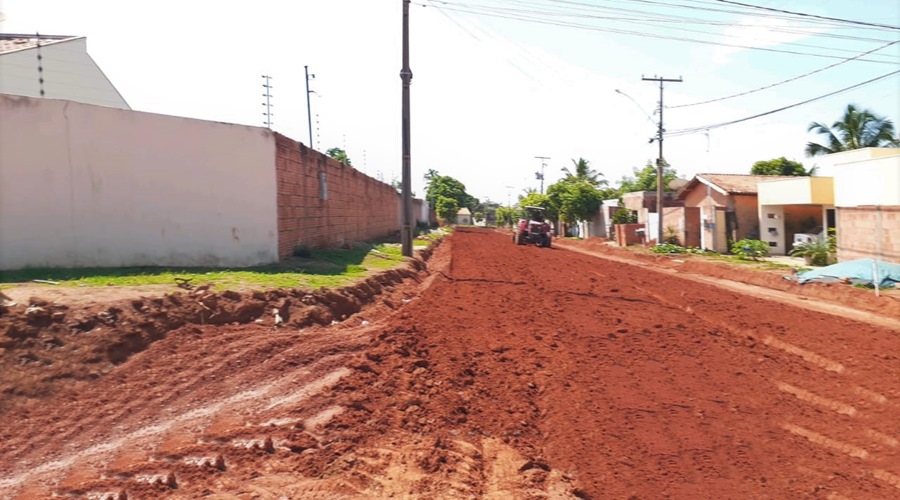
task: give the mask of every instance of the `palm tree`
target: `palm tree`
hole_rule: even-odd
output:
[[[600,178],[604,176],[601,172],[594,170],[589,167],[589,161],[582,158],[577,159],[579,160],[572,159],[575,169],[574,175],[568,168],[564,167],[562,169],[566,174],[566,179],[571,180],[579,180],[586,181],[595,186],[604,186],[609,184],[605,179]]]
[[[856,106],[849,104],[841,120],[835,122],[829,127],[821,123],[813,122],[808,126],[808,131],[813,131],[826,137],[828,145],[809,142],[805,150],[807,156],[815,156],[869,147],[898,147],[898,139],[894,137],[894,125],[889,119],[877,116],[869,110],[858,110]]]

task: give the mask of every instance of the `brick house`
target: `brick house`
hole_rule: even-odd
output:
[[[731,174],[698,174],[677,192],[677,199],[682,200],[685,208],[695,208],[699,210],[690,214],[691,221],[685,223],[696,224],[700,227],[700,248],[724,253],[729,251],[728,242],[747,238],[759,239],[759,221],[757,197],[758,193],[757,182],[781,179],[788,179],[792,177]]]

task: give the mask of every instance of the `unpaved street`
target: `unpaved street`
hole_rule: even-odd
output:
[[[900,498],[900,335],[890,329],[762,299],[630,265],[564,250],[513,245],[507,236],[487,230],[459,229],[433,253],[426,272],[389,289],[390,303],[378,302],[331,326],[277,329],[271,324],[187,325],[168,333],[105,373],[14,404],[4,412],[0,441],[0,498],[45,498],[53,494],[101,498],[339,498],[368,497],[461,498]]]

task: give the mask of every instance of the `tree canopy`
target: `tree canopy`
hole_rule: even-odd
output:
[[[867,109],[859,110],[854,104],[849,104],[841,118],[833,123],[830,127],[818,122],[811,122],[807,130],[824,136],[827,145],[812,142],[808,142],[805,151],[807,156],[813,156],[822,155],[868,147],[895,147],[900,146],[900,138],[894,136],[895,129],[893,124],[889,119],[879,116]]]
[[[812,174],[814,170],[807,171],[801,163],[791,160],[787,160],[784,156],[776,159],[755,162],[752,167],[750,173],[754,175],[793,176],[808,176]]]
[[[574,172],[565,167],[561,168],[566,174],[566,180],[576,180],[585,181],[595,186],[601,186],[609,184],[605,179],[602,179],[603,175],[601,172],[591,169],[589,165],[589,161],[582,158],[577,159],[579,160],[571,159],[574,167]]]
[[[590,181],[574,178],[570,179],[564,179],[548,187],[547,193],[551,206],[557,217],[567,223],[573,223],[579,220],[590,221],[597,214],[603,199],[601,192]]]
[[[437,216],[446,221],[453,221],[455,218],[460,207],[455,199],[444,196],[438,196],[434,205]]]
[[[634,175],[631,177],[623,177],[620,181],[619,189],[620,194],[639,191],[656,191],[657,187],[657,167],[649,163],[640,170],[636,168],[633,169]],[[666,164],[663,168],[664,191],[674,191],[668,184],[677,178],[677,171]]]
[[[430,206],[437,208],[438,200],[442,197],[449,198],[455,200],[457,204],[457,209],[464,207],[468,208],[472,210],[479,204],[478,200],[466,192],[465,185],[456,179],[449,176],[442,176],[433,170],[429,170],[425,176],[427,182],[426,195],[426,199]]]
[[[352,166],[352,162],[343,149],[335,147],[326,150],[326,155],[334,159],[343,164],[348,166]]]

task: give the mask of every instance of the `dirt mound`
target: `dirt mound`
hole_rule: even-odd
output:
[[[315,325],[327,325],[347,319],[375,301],[390,308],[397,307],[406,297],[393,294],[393,288],[404,280],[419,280],[434,249],[430,247],[402,267],[381,272],[341,289],[283,289],[240,293],[233,291],[214,292],[209,286],[199,286],[187,292],[170,293],[160,298],[143,298],[72,307],[33,297],[27,303],[0,307],[0,367],[0,414],[22,399],[47,396],[65,385],[98,378],[175,330],[192,325],[239,325],[251,323],[274,328],[303,328]]]

